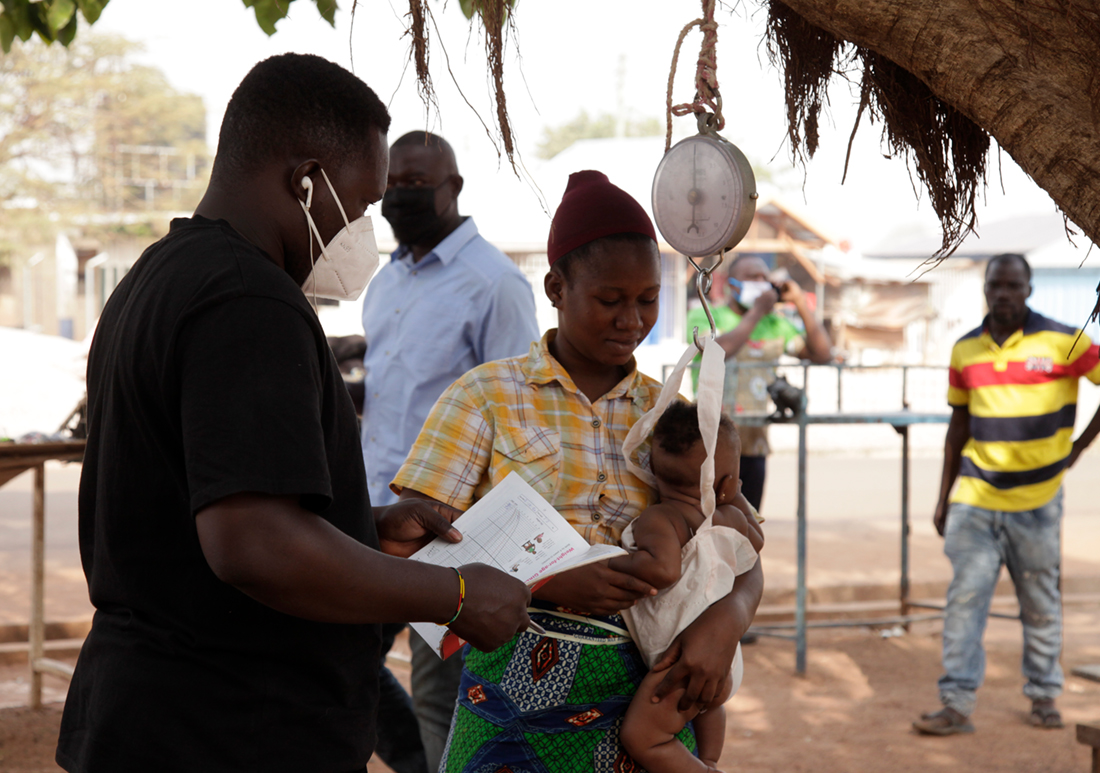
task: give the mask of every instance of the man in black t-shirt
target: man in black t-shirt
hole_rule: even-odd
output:
[[[88,361],[89,435],[80,488],[80,546],[95,616],[69,691],[56,755],[66,771],[272,771],[334,773],[363,768],[373,749],[380,622],[453,620],[452,629],[481,649],[495,648],[526,627],[529,594],[523,584],[483,565],[466,565],[464,602],[457,572],[385,555],[406,556],[422,543],[425,529],[458,540],[448,518],[420,500],[371,511],[353,406],[306,293],[358,293],[351,282],[372,242],[364,210],[385,192],[389,115],[374,93],[355,76],[317,56],[283,55],[258,64],[239,86],[226,112],[209,187],[193,218],[174,220],[169,234],[143,254],[104,307]]]

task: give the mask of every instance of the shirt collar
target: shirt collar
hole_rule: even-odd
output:
[[[476,224],[471,216],[467,216],[460,225],[442,240],[415,265],[421,266],[437,258],[444,265],[449,265],[463,248],[479,234]],[[409,267],[413,266],[410,246],[402,244],[394,252],[391,259],[395,261],[401,261]]]
[[[549,345],[556,335],[557,329],[550,329],[545,333],[540,341],[531,343],[528,357],[522,368],[527,384],[541,386],[556,382],[568,392],[575,393],[579,391],[568,373],[549,351]],[[646,400],[649,396],[649,391],[642,376],[636,367],[636,360],[632,357],[628,365],[630,373],[600,399],[611,400],[626,396],[633,401]]]
[[[1043,328],[1043,316],[1028,308],[1028,313],[1022,328],[1024,335],[1028,335],[1040,332]]]
[[[999,347],[993,339],[989,327],[990,315],[988,314],[982,319],[982,335],[989,345],[1002,349],[1007,349],[1026,336],[1041,331],[1042,316],[1028,308],[1026,316],[1022,326],[1009,335]]]

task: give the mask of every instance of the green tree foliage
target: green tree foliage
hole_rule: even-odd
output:
[[[592,118],[586,111],[582,110],[574,119],[560,126],[544,128],[542,141],[538,144],[536,152],[539,158],[546,159],[552,158],[579,140],[613,137],[617,135],[618,122],[615,116],[605,113]],[[622,134],[629,137],[658,136],[663,135],[665,129],[656,118],[637,120],[624,121]]]
[[[270,36],[276,32],[276,23],[288,14],[290,4],[295,0],[243,0],[245,7],[253,8],[257,22],[263,31]],[[335,28],[335,13],[338,7],[336,0],[313,0],[321,16],[331,25]]]
[[[15,37],[27,42],[35,32],[46,43],[57,41],[67,46],[75,38],[80,14],[90,26],[95,23],[109,0],[2,0],[0,11],[0,45],[5,53],[9,52]]]
[[[110,0],[0,0],[0,45],[5,53],[9,52],[15,38],[25,42],[36,34],[45,43],[58,42],[67,47],[73,40],[77,32],[79,17],[83,16],[88,25],[94,25]],[[242,0],[245,7],[253,9],[258,24],[266,34],[273,35],[276,30],[276,23],[288,15],[290,4],[295,0]],[[313,0],[321,17],[334,26],[338,0]]]
[[[124,213],[190,210],[197,202],[208,179],[209,155],[205,139],[205,110],[200,97],[175,91],[157,69],[135,64],[130,57],[139,47],[123,39],[84,33],[65,49],[35,40],[15,43],[0,63],[0,255],[20,245],[48,242],[58,227],[81,223],[85,231],[109,230],[135,218]]]

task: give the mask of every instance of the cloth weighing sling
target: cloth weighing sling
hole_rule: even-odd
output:
[[[620,614],[604,616],[581,616],[544,601],[534,600],[530,614],[548,633],[543,637],[527,631],[491,654],[467,648],[465,666],[441,771],[445,773],[496,773],[502,770],[583,770],[595,773],[619,773],[636,767],[619,742],[619,724],[648,669]],[[700,387],[702,396],[710,390],[719,396],[707,409],[711,428],[709,444],[709,479],[704,486],[713,512],[713,454],[716,441],[724,360],[720,350],[711,353],[708,382],[718,387]],[[645,438],[660,413],[645,414],[626,436]],[[677,385],[663,390],[657,403],[662,411],[675,396],[688,356],[673,375]],[[676,736],[691,752],[697,750],[691,722]],[[628,468],[643,481],[655,485],[653,475],[628,461]],[[633,431],[649,418],[645,430]]]
[[[714,524],[713,517],[716,506],[714,488],[715,476],[714,465],[725,371],[723,349],[710,337],[704,345],[697,395],[700,430],[707,455],[700,471],[701,508],[705,518],[703,524],[681,550],[681,578],[655,596],[642,599],[622,614],[632,637],[651,668],[660,659],[676,637],[705,610],[733,590],[735,577],[752,569],[759,557],[746,536],[732,528]],[[633,474],[656,488],[657,480],[653,474],[635,463],[631,455],[650,433],[667,406],[677,397],[684,372],[695,356],[696,348],[690,345],[664,386],[656,404],[629,431],[623,449],[627,466]],[[737,692],[743,675],[743,659],[739,644],[731,669],[732,691]],[[634,549],[633,523],[623,532],[622,543],[628,550]]]

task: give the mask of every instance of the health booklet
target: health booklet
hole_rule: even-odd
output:
[[[457,545],[438,538],[414,554],[410,559],[448,567],[457,567],[471,563],[483,563],[516,577],[534,590],[555,574],[626,553],[621,547],[612,545],[590,545],[551,505],[514,471],[453,523],[464,537]],[[466,643],[446,627],[432,623],[418,622],[410,625],[444,660]]]

